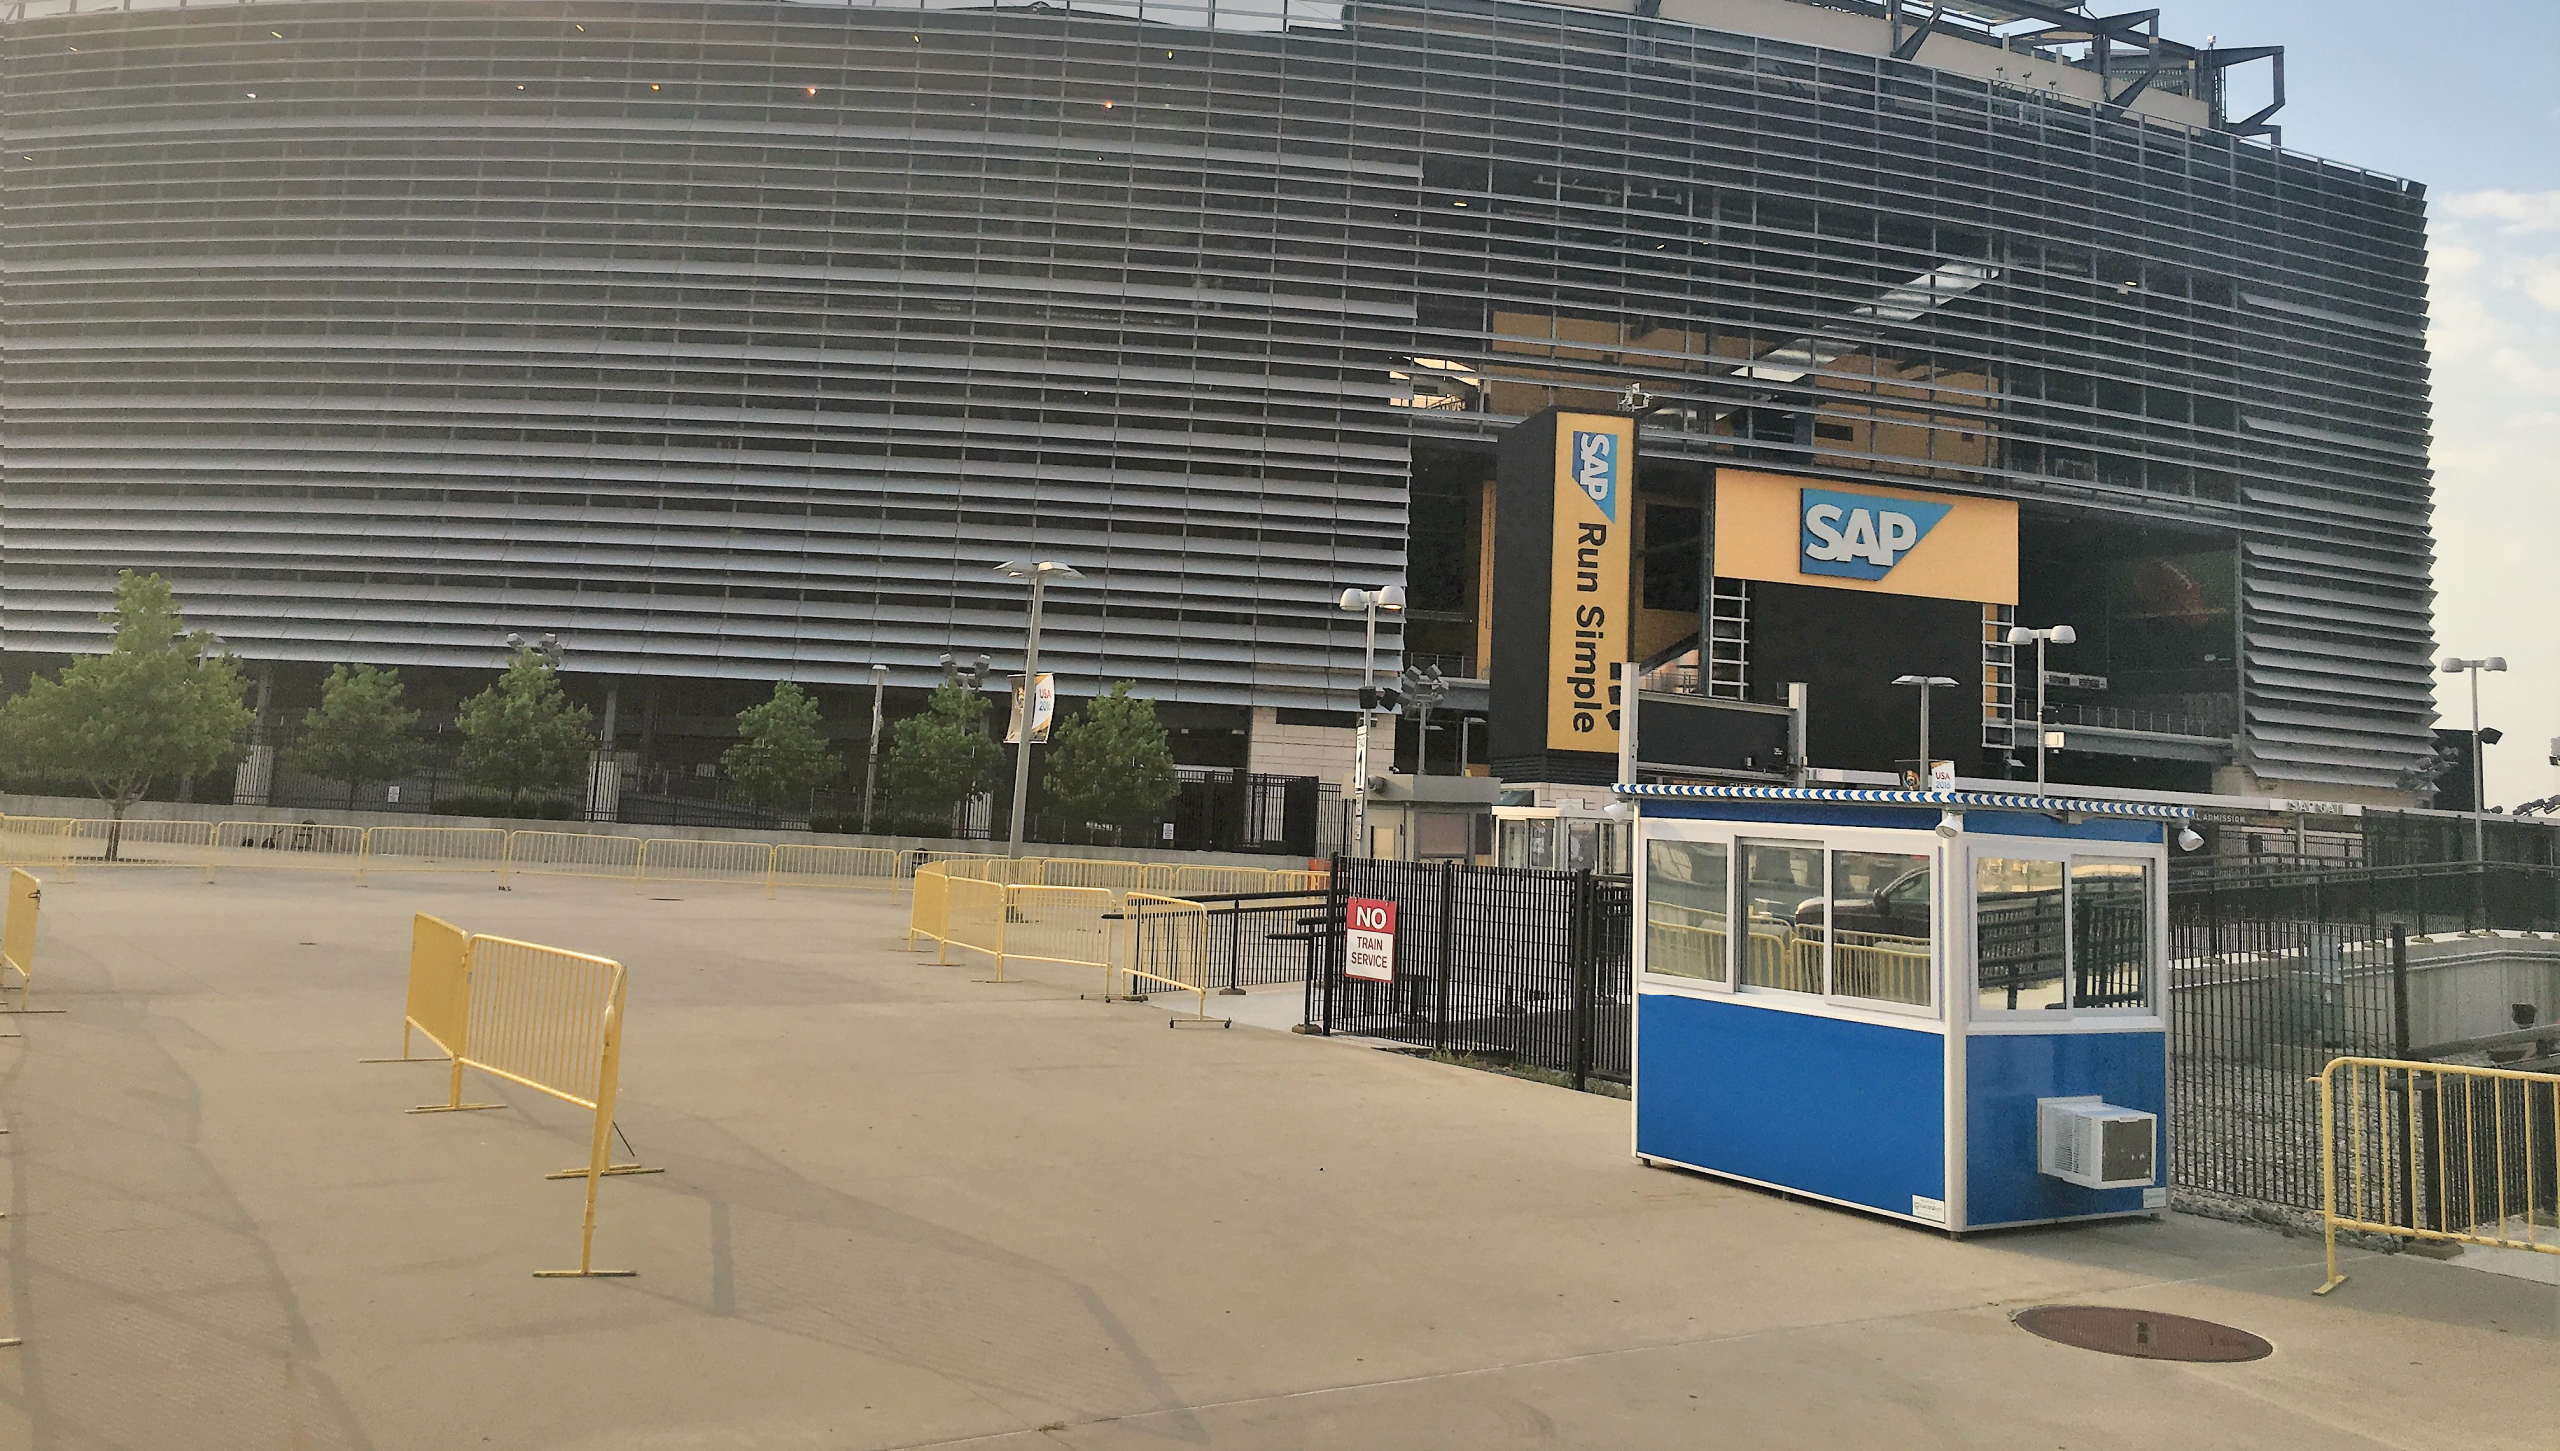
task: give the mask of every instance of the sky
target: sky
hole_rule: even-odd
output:
[[[2560,771],[2547,763],[2560,728],[2560,80],[2560,0],[2163,0],[2162,33],[2194,44],[2213,34],[2222,45],[2284,44],[2288,103],[2280,116],[2287,148],[2422,182],[2428,187],[2432,257],[2430,283],[2438,656],[2504,656],[2509,673],[2482,676],[2482,721],[2507,735],[2487,752],[2487,801],[2496,806],[2560,794]],[[2440,726],[2469,727],[2467,682],[2439,675]]]

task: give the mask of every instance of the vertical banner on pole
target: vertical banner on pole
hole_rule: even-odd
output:
[[[1548,642],[1549,677],[1547,747],[1552,750],[1617,754],[1621,724],[1620,688],[1614,668],[1630,654],[1629,588],[1634,421],[1627,417],[1560,413],[1555,420],[1555,467]]]

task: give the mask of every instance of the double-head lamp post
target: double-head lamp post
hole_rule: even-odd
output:
[[[1364,650],[1359,719],[1355,743],[1355,850],[1358,855],[1369,855],[1366,816],[1369,776],[1369,740],[1376,695],[1374,676],[1377,618],[1379,611],[1400,612],[1405,608],[1406,593],[1401,586],[1392,584],[1373,589],[1345,588],[1338,600],[1340,610],[1364,614]]]
[[[1059,561],[1009,561],[995,566],[1002,574],[1031,581],[1025,662],[1021,685],[1022,697],[1021,725],[1017,746],[1009,836],[1008,857],[1019,857],[1023,843],[1031,748],[1034,735],[1040,642],[1045,586],[1050,578],[1079,579],[1082,572]]]
[[[2469,674],[2471,717],[2470,737],[2472,833],[2475,863],[2485,862],[2484,835],[2485,776],[2483,758],[2483,732],[2480,724],[2479,675],[2482,671],[2498,673],[2508,670],[2504,657],[2464,658],[2446,657],[2439,666],[2443,674]]]
[[[877,769],[884,719],[884,697],[889,668],[886,664],[875,663],[871,668],[873,691],[869,740],[867,750],[862,809],[862,829],[865,835],[871,834],[873,827]]]
[[[1895,686],[1916,686],[1919,690],[1919,742],[1921,789],[1928,790],[1933,785],[1930,752],[1930,696],[1935,688],[1956,687],[1961,683],[1952,677],[1937,675],[1928,676],[1907,674],[1893,680]]]
[[[2045,718],[2046,659],[2045,654],[2048,644],[2069,645],[2076,642],[2076,630],[2066,624],[2039,629],[2014,626],[2008,632],[2007,641],[2013,648],[2033,643],[2036,653],[2035,744],[2036,783],[2038,794],[2045,793],[2047,779],[2046,755],[2048,735]]]

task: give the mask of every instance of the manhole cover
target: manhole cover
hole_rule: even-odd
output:
[[[2260,1359],[2272,1354],[2273,1346],[2261,1337],[2224,1325],[2180,1315],[2119,1307],[2064,1305],[2035,1307],[2014,1313],[2013,1322],[2037,1336],[2079,1348],[2131,1357],[2188,1362],[2240,1362]]]

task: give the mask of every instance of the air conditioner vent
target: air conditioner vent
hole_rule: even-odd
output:
[[[2150,1113],[2109,1104],[2095,1096],[2039,1099],[2037,1103],[2039,1172],[2083,1187],[2101,1189],[2148,1187],[2157,1181],[2157,1117]]]

